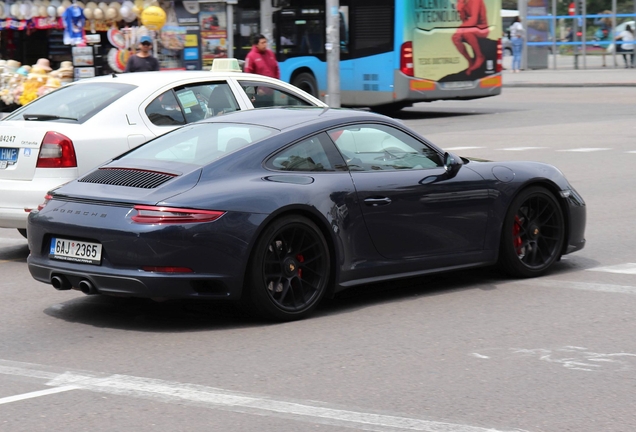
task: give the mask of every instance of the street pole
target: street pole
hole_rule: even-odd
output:
[[[268,43],[272,44],[273,40],[273,36],[272,27],[273,26],[272,19],[272,7],[271,0],[260,0],[260,33],[267,39]]]
[[[234,58],[234,25],[233,21],[234,13],[234,5],[238,3],[238,0],[226,0],[227,24],[227,54],[228,58]]]
[[[557,23],[556,19],[557,13],[557,0],[552,0],[552,51],[553,69],[557,70],[557,47],[556,43],[557,39],[556,37],[557,31]]]
[[[339,69],[340,55],[339,12],[339,0],[326,0],[326,7],[327,25],[326,32],[327,40],[325,45],[325,49],[327,54],[327,102],[330,107],[336,108],[340,108],[340,82]]]
[[[586,18],[587,13],[586,6],[586,0],[581,0],[581,13],[583,17],[582,20],[582,38],[581,36],[582,44],[582,50],[583,69],[586,69],[586,62],[587,40],[587,36],[586,31],[587,33]]]
[[[612,0],[612,28],[611,35],[613,39],[614,37],[613,44],[614,47],[612,55],[613,57],[614,68],[618,67],[617,66],[617,62],[616,57],[618,47],[616,39],[614,38],[618,35],[614,34],[616,26],[616,18],[617,4],[617,0]]]

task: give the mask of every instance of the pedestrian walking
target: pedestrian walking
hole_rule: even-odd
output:
[[[521,65],[521,56],[523,47],[524,29],[522,25],[518,16],[516,16],[510,28],[510,34],[513,54],[512,69],[514,73],[519,73]]]
[[[262,35],[257,35],[254,39],[252,49],[246,56],[244,70],[245,72],[258,74],[278,79],[280,78],[280,71],[279,66],[274,54],[267,46],[267,39]]]
[[[140,39],[140,48],[139,52],[129,58],[124,72],[136,72],[159,71],[159,61],[151,55],[152,43],[152,39],[148,36],[142,36]]]
[[[599,26],[595,33],[595,42],[604,42],[609,40],[610,31],[612,23],[610,17],[604,17],[595,19],[593,23]],[[604,44],[600,43],[598,45],[596,44],[593,46],[600,46],[602,49],[601,53],[602,57],[602,66],[606,68],[606,50],[605,50],[607,43]],[[612,11],[606,10],[600,13],[603,15],[611,15]]]
[[[615,39],[622,42],[621,44],[617,44],[617,52],[621,52],[625,62],[625,68],[634,68],[634,32],[629,24],[624,29]],[[631,57],[628,63],[628,55]]]

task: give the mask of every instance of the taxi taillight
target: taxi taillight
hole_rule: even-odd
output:
[[[41,145],[36,167],[41,168],[73,168],[77,167],[76,156],[74,146],[71,140],[61,133],[50,131],[46,133]]]

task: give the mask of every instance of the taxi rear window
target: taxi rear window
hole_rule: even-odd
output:
[[[98,113],[110,104],[136,88],[134,85],[117,83],[97,83],[92,83],[64,86],[57,90],[35,100],[6,117],[3,121],[21,121],[25,120],[36,121],[55,121],[83,123]]]

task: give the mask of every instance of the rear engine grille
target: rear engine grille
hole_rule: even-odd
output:
[[[89,183],[113,185],[128,187],[151,189],[157,187],[175,177],[175,175],[150,171],[129,169],[105,168],[96,171],[78,180],[80,182],[85,182]]]

